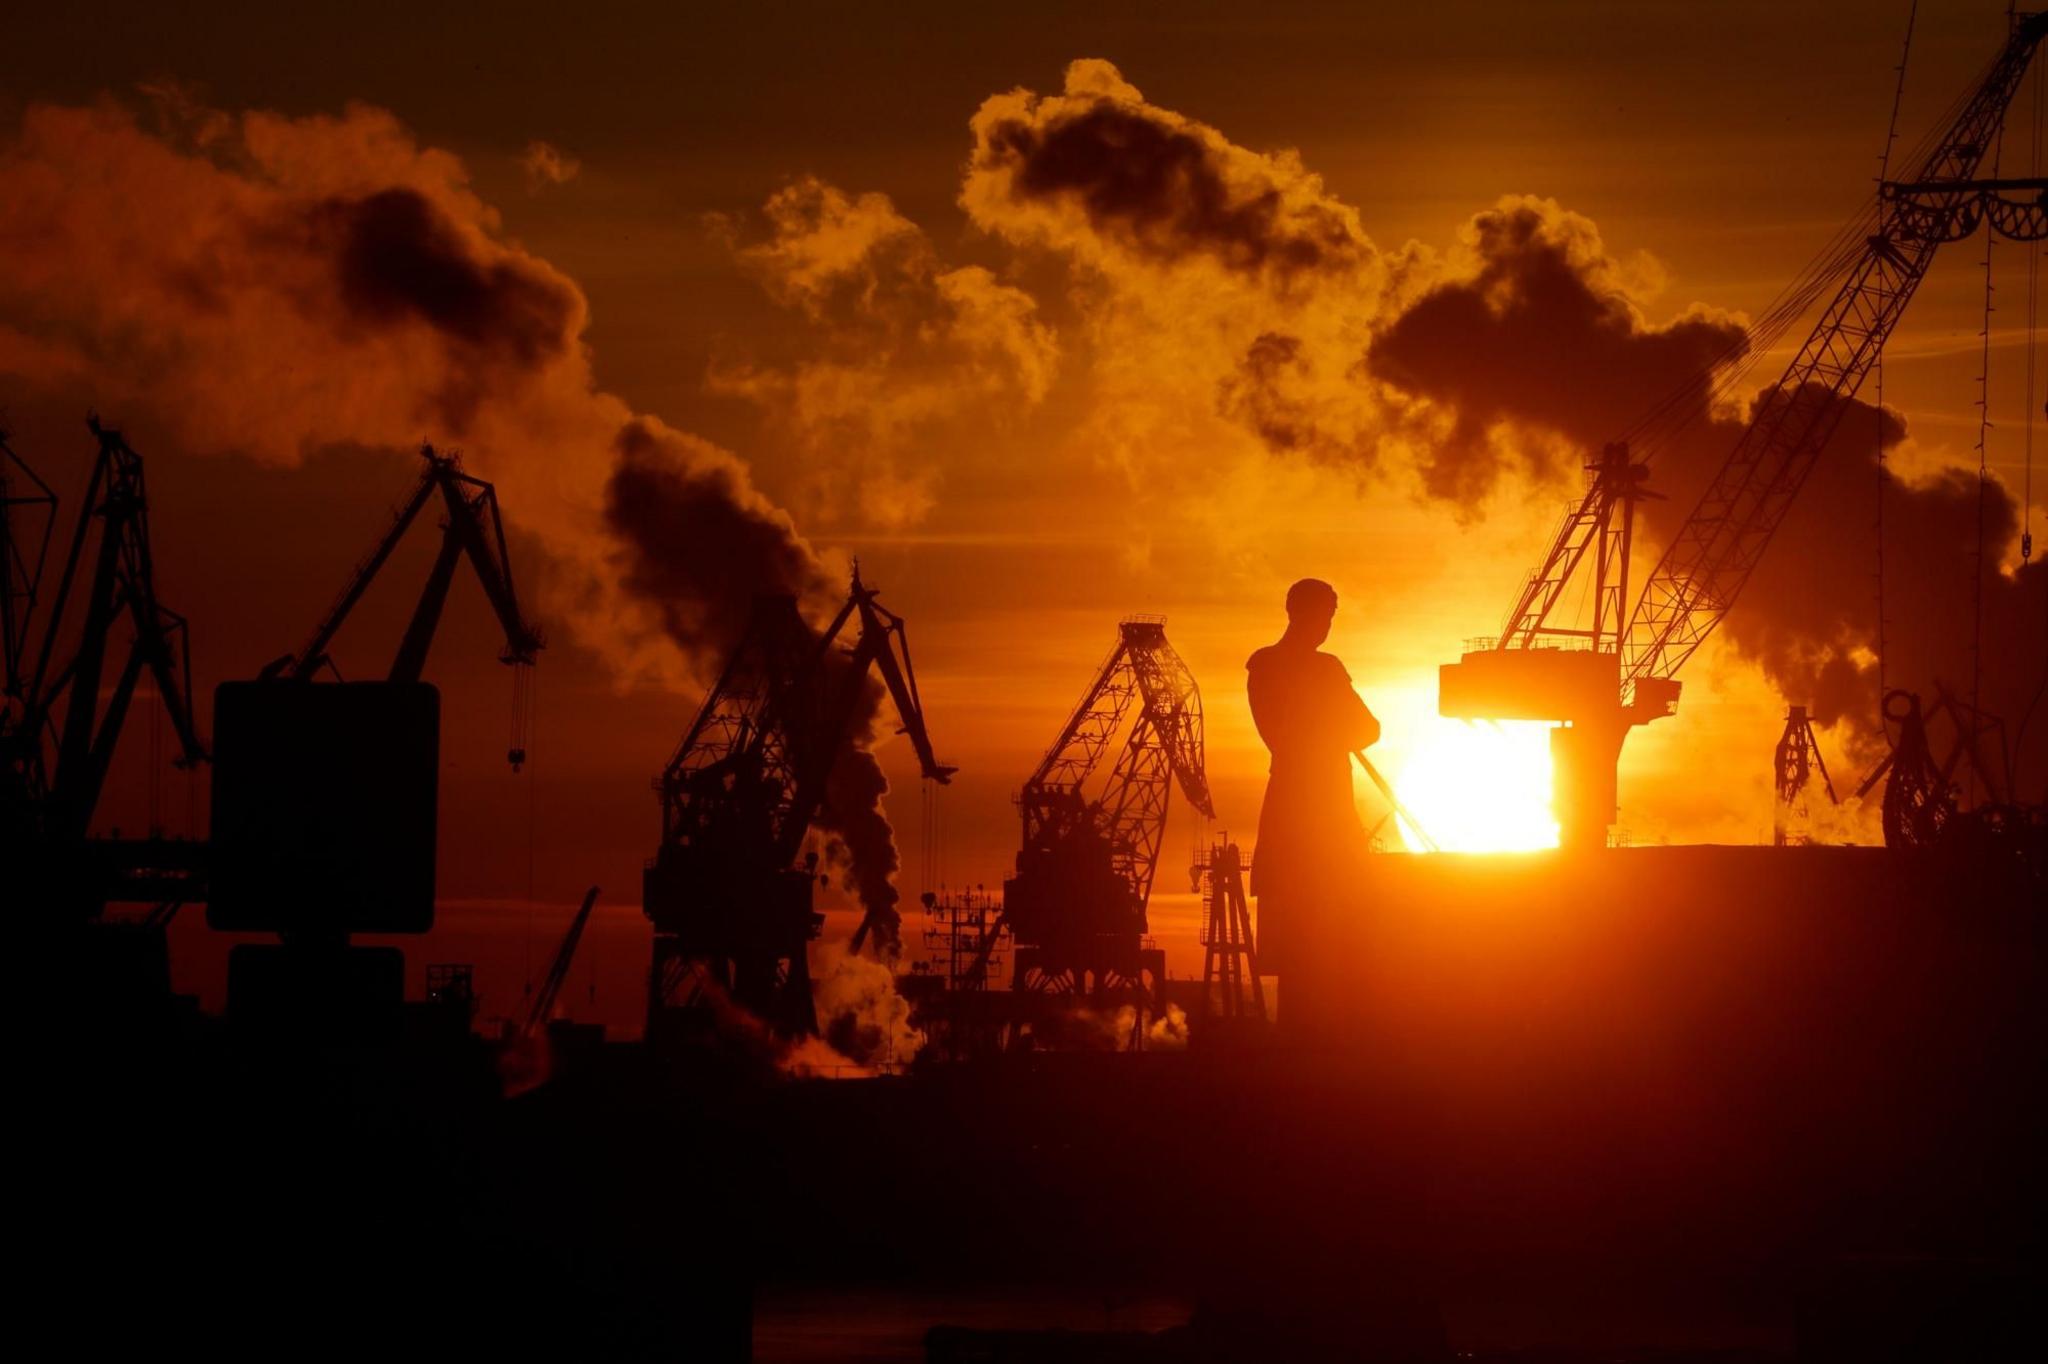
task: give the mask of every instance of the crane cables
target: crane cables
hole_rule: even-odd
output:
[[[2022,567],[2031,562],[2033,543],[2031,524],[2033,505],[2033,460],[2037,386],[2039,287],[2041,256],[2048,247],[2035,244],[2028,249],[2026,279],[2027,298],[2023,458],[2022,533],[2019,547]],[[2044,135],[2048,135],[2048,70],[2037,64],[2034,73],[2030,175],[2037,179],[2041,176]]]
[[[1980,363],[1979,425],[1976,444],[1977,464],[1977,488],[1971,590],[1971,707],[1974,724],[1982,712],[1984,578],[1986,570],[1986,525],[1991,477],[1989,467],[1989,433],[1991,428],[1989,390],[1995,286],[1993,268],[1996,233],[1986,222],[1983,261],[1983,302]],[[2001,120],[1994,136],[1991,156],[1993,181],[1998,178],[2002,160],[2004,126]],[[1970,765],[1969,796],[1974,804],[1978,772],[1974,762]]]
[[[1620,437],[1640,459],[1649,460],[1701,416],[1709,414],[1726,403],[1765,355],[1769,354],[1788,329],[1837,285],[1862,255],[1876,222],[1874,209],[1861,212],[1842,225],[1833,236],[1740,334],[1640,417]]]
[[[1649,461],[1699,418],[1725,406],[1792,325],[1841,282],[1865,254],[1883,225],[1882,200],[1876,195],[1847,218],[1742,333],[1649,408],[1620,436],[1640,460]],[[1951,101],[1907,153],[1906,164],[1920,166],[1940,147],[1949,129],[1997,63],[1995,56]]]
[[[1885,482],[1887,477],[1885,432],[1881,414],[1884,409],[1884,347],[1880,344],[1874,360],[1875,403],[1880,415],[1874,435],[1874,568],[1877,695],[1880,709],[1887,691],[1886,682],[1888,647],[1885,547]],[[1894,96],[1878,176],[1879,194],[1889,176],[1889,165],[1898,135],[1898,127],[1917,16],[1917,0],[1912,0],[1896,76]]]

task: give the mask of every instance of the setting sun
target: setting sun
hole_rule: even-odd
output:
[[[1547,725],[1531,722],[1474,723],[1433,716],[1422,718],[1410,747],[1390,773],[1391,782],[1424,831],[1445,851],[1526,851],[1558,846],[1558,825],[1550,810],[1552,771]]]

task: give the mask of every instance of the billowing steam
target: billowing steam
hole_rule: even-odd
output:
[[[1618,264],[1610,258],[1592,222],[1544,200],[1513,196],[1470,220],[1461,243],[1470,271],[1438,284],[1391,318],[1372,340],[1366,362],[1373,375],[1443,408],[1449,427],[1420,458],[1423,485],[1431,497],[1476,504],[1510,473],[1549,475],[1576,465],[1626,429],[1649,406],[1719,359],[1740,354],[1745,331],[1738,319],[1696,308],[1664,328],[1647,324]],[[1705,417],[1703,387],[1691,396],[1693,415]]]
[[[639,412],[596,385],[582,335],[588,308],[575,282],[499,234],[497,213],[471,191],[460,162],[418,144],[389,113],[356,105],[337,118],[217,113],[163,90],[141,112],[109,101],[82,108],[33,105],[0,151],[0,257],[0,370],[40,383],[84,383],[112,410],[146,407],[193,453],[234,452],[285,465],[328,445],[405,447],[424,437],[461,448],[471,468],[503,485],[508,516],[537,537],[556,563],[543,609],[629,675],[705,677],[761,592],[787,592],[820,604],[835,585],[816,552],[733,454]],[[836,791],[852,885],[893,915],[895,851],[878,803],[884,785],[870,755],[856,753]],[[569,163],[541,158],[541,170],[559,184]]]
[[[764,207],[768,236],[742,244],[745,228],[735,219],[718,221],[741,264],[777,303],[801,315],[807,327],[804,355],[785,366],[731,360],[713,369],[712,387],[759,403],[775,437],[787,443],[807,471],[809,512],[819,519],[842,517],[852,508],[869,524],[893,529],[917,522],[935,505],[942,471],[933,451],[975,450],[991,420],[1003,425],[1044,399],[1058,365],[1059,347],[1051,329],[1039,320],[1035,299],[979,266],[946,267],[923,232],[879,193],[854,196],[808,176],[776,192]]]
[[[897,991],[892,966],[852,952],[841,942],[826,941],[813,953],[817,968],[814,993],[822,1038],[835,1052],[861,1066],[874,1067],[906,1065],[926,1043],[925,1034],[911,1025],[909,1004]]]
[[[744,466],[727,452],[651,418],[636,418],[620,429],[613,445],[614,463],[604,486],[604,520],[616,542],[615,557],[624,589],[652,606],[669,638],[689,657],[714,664],[741,635],[758,594],[784,594],[819,602],[827,600],[833,585],[808,543],[797,533],[789,515],[752,487]]]
[[[1008,494],[1070,475],[1082,487],[1108,480],[1142,512],[1197,508],[1226,572],[1237,536],[1267,535],[1272,521],[1216,492],[1221,477],[1281,461],[1330,469],[1471,519],[1536,484],[1564,499],[1587,457],[1700,371],[1741,351],[1742,319],[1698,304],[1653,322],[1654,261],[1616,259],[1591,222],[1546,199],[1511,195],[1476,215],[1448,250],[1382,247],[1295,151],[1244,148],[1216,128],[1150,102],[1107,61],[1078,60],[1057,92],[993,94],[972,116],[959,199],[985,264],[954,264],[889,198],[800,177],[718,231],[799,333],[793,348],[761,357],[726,347],[708,382],[759,407],[762,441],[802,475],[791,493],[804,524],[899,530],[933,514],[960,469]],[[544,607],[630,676],[702,680],[762,591],[791,592],[815,610],[839,592],[839,572],[755,484],[747,462],[599,389],[583,339],[587,305],[575,282],[510,240],[450,154],[420,146],[388,112],[354,106],[335,118],[220,114],[160,90],[146,108],[30,106],[0,148],[0,373],[92,389],[109,410],[144,404],[192,451],[233,451],[285,465],[328,445],[456,444],[557,561]],[[1875,740],[1874,462],[1879,444],[1910,446],[1902,419],[1856,403],[1720,637],[1784,691],[1865,748]],[[1889,682],[1968,689],[1972,590],[1984,596],[1984,704],[2018,727],[2048,669],[2048,568],[2009,571],[2018,509],[1995,479],[1983,491],[1986,577],[1971,582],[1980,505],[1974,472],[1885,477]],[[895,859],[871,745],[880,694],[867,689],[856,748],[835,769],[825,819],[827,863],[886,933],[895,916]],[[1657,454],[1643,550],[1653,554],[1727,452],[1753,396],[1710,410],[1699,396],[1689,429]],[[2031,771],[2047,769],[2048,714],[2027,727]],[[573,173],[560,155],[527,159],[538,188]],[[1030,459],[1002,441],[1031,421]]]
[[[1642,507],[1652,547],[1667,542],[1735,443],[1751,410],[1709,411],[1704,386],[1687,388],[1698,373],[1741,354],[1743,332],[1737,320],[1696,308],[1664,328],[1645,323],[1620,266],[1608,256],[1591,224],[1542,201],[1519,199],[1477,216],[1466,236],[1475,260],[1468,276],[1445,281],[1398,314],[1375,339],[1367,360],[1376,374],[1455,413],[1448,434],[1423,461],[1424,483],[1432,494],[1473,505],[1519,462],[1525,472],[1553,475],[1579,464],[1666,394],[1689,393],[1691,424],[1656,454],[1652,485],[1669,499]],[[1875,567],[1879,446],[1894,452],[1908,439],[1903,416],[1847,399],[1833,435],[1802,494],[1724,626],[1726,640],[1755,662],[1788,700],[1808,705],[1818,724],[1845,727],[1852,758],[1866,764],[1880,753]],[[1937,682],[1964,696],[1970,685],[1979,493],[1975,473],[1952,469],[1905,480],[1889,465],[1882,476],[1887,557],[1886,683],[1933,695]],[[2017,501],[1994,477],[1984,488],[1984,709],[2005,717],[2016,739],[2048,673],[2048,570],[2003,571],[2019,538]],[[2048,760],[2048,723],[2027,726],[2019,770],[2038,781]],[[1752,403],[1779,401],[1768,391]]]
[[[1151,104],[1106,61],[1082,60],[1070,65],[1062,95],[1043,97],[1021,90],[987,99],[972,121],[974,143],[961,200],[973,218],[1017,241],[1072,250],[1100,263],[1114,253],[1165,266],[1199,256],[1231,272],[1283,290],[1319,276],[1354,276],[1377,255],[1352,209],[1331,197],[1292,151],[1265,155],[1238,147],[1213,128]]]

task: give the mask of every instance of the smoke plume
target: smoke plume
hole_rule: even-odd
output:
[[[808,499],[822,517],[853,507],[867,523],[893,529],[922,520],[938,495],[941,455],[982,445],[987,425],[1044,400],[1060,357],[1054,333],[1038,319],[1035,299],[979,266],[945,267],[924,233],[879,193],[853,195],[808,176],[776,192],[764,207],[768,236],[742,246],[742,224],[728,218],[717,223],[742,265],[778,303],[803,318],[806,345],[801,358],[782,365],[732,360],[713,369],[712,387],[759,403],[774,438],[787,442],[805,470]]]
[[[819,555],[733,454],[640,412],[596,384],[583,336],[588,304],[574,281],[502,235],[497,213],[474,193],[457,158],[417,143],[389,112],[355,105],[337,117],[218,112],[165,87],[138,109],[109,100],[85,107],[31,106],[0,150],[0,257],[0,370],[39,385],[86,385],[109,411],[147,410],[192,454],[232,453],[286,466],[323,447],[408,447],[424,437],[461,448],[469,469],[500,484],[508,518],[534,535],[553,562],[541,608],[629,678],[702,679],[737,634],[757,594],[783,591],[818,604],[832,586]],[[845,844],[868,894],[886,888],[895,853],[878,804],[839,815],[862,832]],[[879,800],[882,783],[870,776],[858,793]]]
[[[1240,148],[1211,127],[1151,104],[1108,61],[1080,60],[1069,66],[1062,95],[1042,97],[1022,89],[987,99],[971,123],[974,143],[961,200],[971,216],[1016,240],[1080,251],[1101,264],[1111,253],[1169,266],[1199,256],[1231,272],[1284,288],[1318,277],[1355,274],[1376,255],[1353,210],[1331,197],[1291,150],[1263,155]]]
[[[892,966],[849,951],[843,942],[821,942],[814,955],[819,965],[814,992],[823,1040],[838,1054],[863,1067],[908,1064],[925,1044],[926,1035],[911,1025],[909,1004],[897,991]]]
[[[1593,223],[1546,200],[1513,196],[1470,220],[1461,243],[1470,271],[1441,282],[1393,317],[1374,337],[1365,360],[1375,376],[1443,408],[1449,424],[1420,461],[1423,484],[1429,495],[1462,504],[1477,503],[1511,472],[1547,476],[1623,433],[1644,410],[1720,360],[1739,357],[1746,335],[1739,319],[1697,307],[1661,328],[1647,323],[1621,266],[1610,257]],[[1706,417],[1704,388],[1693,390],[1691,417]]]
[[[973,225],[1030,267],[1052,263],[1068,278],[1062,301],[1074,319],[1061,338],[1085,400],[1067,444],[1148,501],[1214,494],[1218,469],[1260,458],[1264,448],[1365,473],[1382,461],[1385,389],[1357,364],[1377,316],[1406,289],[1424,254],[1414,248],[1388,255],[1372,244],[1358,218],[1291,149],[1255,150],[1236,144],[1216,128],[1150,102],[1109,63],[1093,59],[1072,62],[1056,95],[1016,90],[987,98],[970,122],[972,143],[958,201]],[[1253,517],[1219,517],[1217,548],[1227,551]]]
[[[877,952],[892,958],[898,946],[901,916],[897,908],[900,896],[894,880],[901,864],[892,831],[881,806],[889,784],[873,754],[868,749],[884,698],[881,685],[868,678],[862,690],[862,712],[856,729],[863,747],[844,753],[834,766],[817,823],[826,834],[825,862],[838,876],[840,886],[861,905]]]
[[[1470,510],[1502,479],[1517,474],[1551,478],[1583,463],[1661,398],[1680,393],[1687,427],[1656,452],[1651,485],[1669,499],[1643,504],[1643,526],[1653,552],[1669,541],[1756,411],[1781,397],[1768,389],[1733,410],[1711,410],[1699,376],[1741,356],[1745,336],[1740,320],[1696,306],[1665,327],[1647,323],[1627,271],[1608,254],[1592,224],[1543,200],[1511,199],[1472,220],[1467,271],[1427,290],[1376,334],[1366,361],[1379,377],[1445,411],[1449,425],[1420,465],[1428,492]],[[1971,688],[1976,593],[1983,600],[1983,706],[2004,717],[2015,740],[2048,672],[2048,580],[2041,564],[2007,572],[2018,537],[2017,501],[1994,476],[1983,487],[1983,569],[1976,583],[1979,493],[1976,474],[1951,468],[1908,479],[1897,472],[1896,457],[1909,440],[1904,417],[1854,399],[1838,399],[1837,423],[1807,485],[1723,626],[1724,641],[1756,665],[1789,702],[1808,705],[1818,724],[1840,727],[1853,761],[1866,764],[1881,754],[1876,590],[1877,502],[1882,483],[1886,570],[1885,684],[1933,695],[1938,683],[1965,697]],[[2045,723],[2027,726],[2020,771],[2039,775],[2048,758]],[[1879,446],[1895,456],[1880,477]]]
[[[651,418],[635,418],[619,430],[613,446],[615,461],[605,484],[605,521],[616,541],[615,557],[623,587],[656,610],[666,634],[686,656],[714,664],[740,637],[757,595],[779,594],[819,603],[828,599],[832,586],[816,554],[797,532],[789,515],[752,487],[744,466],[727,452]]]

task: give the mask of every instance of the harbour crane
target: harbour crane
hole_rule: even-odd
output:
[[[1192,672],[1166,639],[1164,617],[1139,615],[1121,621],[1115,645],[1017,799],[1024,829],[1014,875],[1003,883],[1004,920],[1015,941],[1013,988],[1102,1001],[1129,1000],[1139,1013],[1133,1036],[1143,1038],[1142,1018],[1164,979],[1164,953],[1147,943],[1147,908],[1174,784],[1205,818],[1214,814],[1203,758],[1203,722],[1199,690]],[[1130,717],[1129,733],[1100,794],[1090,799],[1084,788]]]
[[[1752,358],[1834,284],[1835,293],[1778,381],[1756,401],[1741,437],[1657,562],[1631,609],[1627,596],[1634,511],[1649,471],[1626,441],[1608,445],[1587,470],[1587,486],[1513,606],[1499,637],[1470,640],[1459,661],[1441,667],[1439,712],[1452,718],[1560,721],[1551,736],[1561,842],[1568,847],[1602,847],[1617,810],[1617,764],[1631,728],[1674,714],[1681,691],[1677,673],[1732,608],[1942,245],[1962,239],[1982,225],[2021,241],[2048,239],[2048,180],[1976,179],[2048,23],[2048,13],[2015,16],[2004,47],[1906,179],[1883,182],[1868,235],[1841,237],[1745,338]],[[1591,575],[1591,627],[1570,626],[1555,614],[1568,585]],[[1649,434],[1677,408],[1669,402],[1637,430]],[[1688,393],[1715,382],[1711,367]]]
[[[194,844],[176,850],[164,839],[94,840],[91,825],[135,691],[148,673],[177,739],[176,766],[189,767],[210,758],[191,705],[189,639],[185,618],[157,599],[143,461],[120,433],[92,416],[86,421],[98,449],[54,593],[45,604],[39,597],[57,510],[56,496],[0,436],[5,502],[0,554],[5,557],[5,706],[0,711],[0,751],[4,751],[4,838],[9,860],[30,868],[33,898],[62,897],[66,909],[95,919],[109,899],[157,899],[175,903],[203,893],[204,871]],[[40,643],[30,648],[38,607],[44,607]],[[131,635],[123,658],[115,632],[125,622]]]
[[[1204,911],[1201,941],[1205,952],[1203,978],[1206,1005],[1227,1021],[1266,1020],[1267,1012],[1246,885],[1250,859],[1226,834],[1198,850],[1191,868],[1192,890],[1202,898]]]
[[[508,759],[516,773],[524,762],[531,701],[528,673],[545,641],[521,611],[494,486],[463,471],[458,456],[422,444],[420,478],[388,527],[301,647],[270,662],[253,681],[224,682],[215,693],[215,729],[219,757],[213,777],[209,924],[222,932],[277,932],[291,945],[339,952],[353,933],[423,933],[432,927],[436,903],[440,699],[421,678],[458,564],[468,558],[505,634],[500,660],[514,668],[514,713]],[[427,506],[438,499],[444,515],[440,548],[386,676],[376,681],[344,681],[329,652],[336,636]],[[338,680],[315,685],[323,670]]]
[[[822,631],[805,620],[793,595],[762,595],[709,695],[655,784],[662,811],[661,843],[643,879],[643,909],[655,928],[648,996],[650,1038],[702,1005],[706,980],[785,1038],[816,1033],[807,952],[824,919],[812,908],[817,858],[802,851],[807,832],[824,808],[831,769],[855,739],[871,671],[879,672],[926,779],[945,784],[957,769],[938,762],[928,735],[902,618],[880,606],[877,591],[863,584],[856,565],[847,599]],[[893,936],[893,914],[870,905],[854,940],[856,950],[870,935]]]
[[[519,670],[515,675],[515,719],[508,759],[516,771],[524,762],[528,696],[524,678],[545,640],[522,613],[513,583],[510,559],[494,486],[463,471],[458,456],[424,443],[419,451],[424,464],[419,481],[372,552],[358,564],[344,590],[299,650],[275,659],[262,670],[261,680],[309,681],[324,667],[337,672],[328,653],[334,638],[424,508],[438,497],[445,513],[440,549],[385,679],[400,684],[419,681],[460,560],[467,556],[501,625],[505,640],[500,661]]]

